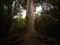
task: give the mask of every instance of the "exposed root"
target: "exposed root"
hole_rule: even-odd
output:
[[[28,30],[23,36],[23,38],[27,40],[28,39],[33,39],[33,37],[36,37],[40,34],[34,30]]]

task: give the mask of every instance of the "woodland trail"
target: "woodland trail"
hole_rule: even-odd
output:
[[[11,36],[10,36],[2,40],[2,42],[0,39],[0,45],[60,45],[60,41],[58,41],[58,40],[53,38],[49,38],[45,36],[43,37],[44,36],[34,37],[31,39],[24,39],[22,38],[18,35],[13,35]]]

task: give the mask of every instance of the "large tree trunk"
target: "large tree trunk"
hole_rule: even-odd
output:
[[[34,30],[34,9],[33,4],[33,0],[27,0],[27,8],[26,19],[26,30],[30,31],[28,30]]]
[[[36,31],[34,29],[34,9],[33,0],[27,0],[27,6],[26,19],[26,28],[25,26],[26,34],[25,35],[27,39],[33,37],[35,34],[36,36]],[[25,37],[24,36],[24,38],[25,38]]]

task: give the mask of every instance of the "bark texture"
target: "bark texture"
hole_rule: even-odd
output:
[[[33,0],[27,0],[27,7],[26,18],[26,30],[34,30],[34,11]]]
[[[35,2],[33,0],[27,0],[27,12],[26,12],[26,27],[25,26],[26,34],[25,34],[25,37],[23,38],[28,39],[28,38],[31,38],[37,34],[36,31],[34,30],[34,6],[33,3]],[[25,37],[26,37],[26,38]]]

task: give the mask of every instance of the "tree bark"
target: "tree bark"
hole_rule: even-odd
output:
[[[33,0],[27,0],[27,7],[26,18],[26,28],[24,29],[29,30],[34,30],[34,9],[33,4]]]
[[[25,26],[26,34],[25,35],[27,39],[30,38],[32,38],[35,34],[36,36],[36,31],[34,29],[34,7],[33,2],[34,4],[33,0],[27,0],[27,6],[26,19],[26,28]],[[24,36],[24,38],[25,38],[25,37]]]

